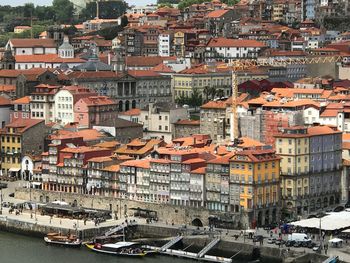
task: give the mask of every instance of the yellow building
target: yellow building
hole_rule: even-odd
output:
[[[248,150],[238,151],[230,160],[230,195],[231,201],[236,201],[236,207],[239,203],[240,210],[248,213],[249,219],[253,227],[256,225],[260,226],[271,223],[277,222],[279,219],[279,196],[280,188],[279,184],[280,164],[280,157],[276,155],[274,150],[268,149],[256,149],[252,150]]]
[[[284,19],[284,11],[286,8],[286,2],[283,0],[279,0],[274,3],[272,9],[273,9],[272,14],[272,21],[279,22],[283,21]]]
[[[19,33],[23,33],[24,32],[33,29],[29,26],[17,26],[15,27],[14,28],[14,33],[19,34]]]
[[[286,128],[280,133],[275,135],[275,146],[277,154],[282,157],[281,164],[281,190],[282,206],[286,209],[285,216],[296,218],[296,216],[308,215],[310,213],[329,206],[335,205],[339,199],[340,186],[341,154],[341,132],[332,127],[315,125],[317,126],[305,127],[298,126]]]
[[[178,73],[173,75],[173,79],[172,86],[174,93],[174,100],[182,96],[186,97],[190,97],[194,89],[197,89],[202,96],[203,99],[211,99],[211,94],[206,94],[206,88],[210,88],[215,87],[217,92],[220,88],[223,92],[222,95],[225,97],[229,97],[231,94],[232,77],[232,73],[230,69],[224,63],[220,63],[215,65],[201,65],[186,69]],[[237,83],[240,84],[249,80],[260,80],[268,78],[267,72],[263,70],[255,70],[250,70],[237,72]]]
[[[1,155],[1,175],[6,176],[21,178],[21,161],[23,156],[27,154],[35,155],[36,154],[40,154],[42,152],[44,144],[44,138],[47,133],[47,129],[45,125],[43,120],[20,119],[14,121],[10,124],[6,125],[4,129],[0,130],[0,134],[1,140],[0,139]]]

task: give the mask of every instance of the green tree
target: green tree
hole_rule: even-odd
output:
[[[54,19],[56,22],[63,23],[68,23],[72,22],[73,18],[74,9],[74,5],[68,0],[53,0],[52,6],[54,11]]]
[[[35,15],[35,7],[33,3],[26,3],[23,8],[23,17],[28,18],[29,18]]]
[[[210,93],[211,91],[209,86],[205,86],[203,90],[203,92],[205,96],[205,101],[207,102],[209,99]]]
[[[106,2],[99,2],[99,18],[106,19],[115,19],[119,17],[125,13],[128,6],[127,5],[124,1],[110,1]],[[97,12],[96,2],[91,2],[86,5],[86,6],[81,12],[79,17],[83,20],[93,19],[97,16],[96,12]]]
[[[225,93],[223,89],[220,89],[216,90],[216,96],[219,98],[221,98],[225,96]]]

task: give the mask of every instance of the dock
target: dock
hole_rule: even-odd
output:
[[[232,259],[231,258],[219,257],[218,256],[206,255],[215,245],[219,243],[221,239],[217,237],[212,240],[203,248],[197,253],[184,251],[185,250],[179,250],[171,249],[171,247],[181,240],[182,240],[183,236],[177,236],[161,247],[149,246],[144,246],[148,248],[159,251],[160,254],[179,257],[185,258],[202,261],[205,261],[221,263],[231,263]]]

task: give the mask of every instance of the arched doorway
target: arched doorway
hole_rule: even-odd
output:
[[[263,214],[262,216],[262,211],[259,211],[258,213],[258,217],[257,224],[259,227],[262,226],[262,220]]]
[[[317,199],[316,204],[316,209],[320,209],[321,207],[321,199],[319,199],[321,198]]]
[[[130,104],[128,100],[126,101],[125,102],[125,111],[128,111],[130,108]]]
[[[269,211],[265,211],[265,220],[264,224],[266,225],[270,223],[270,215]]]
[[[133,100],[132,103],[132,109],[135,109],[136,107],[136,100]]]
[[[201,227],[203,227],[203,224],[201,220],[197,218],[196,218],[190,223],[194,226]]]
[[[119,106],[118,104],[119,112],[121,112],[123,111],[123,101],[119,101]]]
[[[304,203],[304,213],[308,213],[308,208],[309,204],[307,200],[305,200]]]
[[[315,200],[311,200],[310,205],[310,210],[311,212],[315,211]]]
[[[328,199],[326,196],[323,201],[323,206],[324,208],[328,207]]]
[[[329,205],[334,205],[334,196],[331,196],[329,201]]]
[[[276,223],[277,221],[277,211],[275,207],[272,211],[272,218],[271,216],[272,223]]]
[[[77,207],[78,205],[78,204],[77,200],[74,200],[72,205],[73,207]]]

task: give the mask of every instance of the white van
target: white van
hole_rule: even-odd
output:
[[[308,234],[302,233],[293,233],[288,235],[288,241],[303,242],[309,242],[312,240],[306,235]]]

